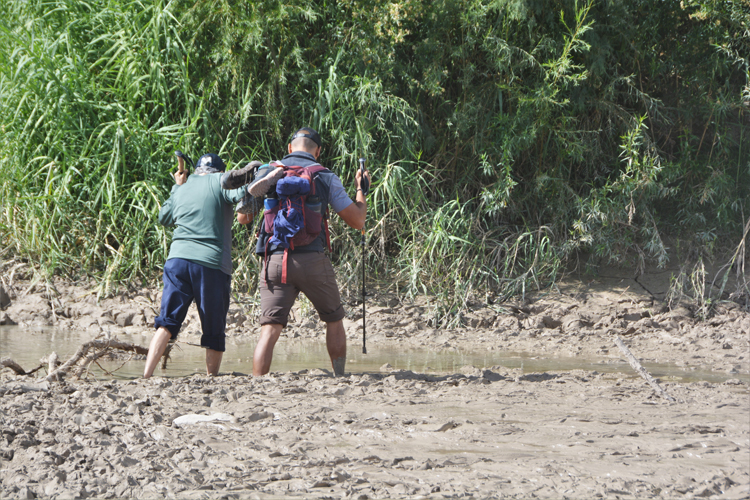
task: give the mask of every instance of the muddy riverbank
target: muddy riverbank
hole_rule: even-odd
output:
[[[699,321],[688,306],[666,308],[663,295],[641,277],[640,282],[617,276],[562,284],[559,290],[510,304],[478,305],[464,316],[465,327],[449,330],[433,328],[428,300],[404,303],[387,296],[372,297],[367,319],[368,349],[372,352],[394,350],[526,353],[527,359],[593,360],[603,366],[620,365],[617,371],[575,368],[530,370],[528,366],[485,365],[473,357],[468,365],[440,370],[425,366],[406,368],[385,363],[376,369],[359,370],[354,353],[361,348],[361,312],[351,306],[347,326],[352,356],[345,377],[333,378],[323,351],[310,368],[272,371],[269,376],[253,378],[248,360],[212,379],[200,375],[176,376],[168,369],[149,381],[94,377],[43,382],[44,369],[29,377],[4,369],[0,375],[0,476],[2,498],[564,498],[747,498],[750,492],[750,316],[737,305],[723,303],[709,321]],[[55,328],[147,344],[158,302],[158,290],[135,289],[97,302],[90,288],[55,282],[54,287],[18,282],[7,293],[0,320],[21,329]],[[711,381],[661,376],[659,384],[675,401],[667,401],[630,369],[612,339],[620,337],[643,364],[658,363],[715,376]],[[252,343],[257,334],[252,299],[237,297],[229,316],[228,359],[233,347]],[[302,303],[279,345],[291,346],[322,336],[322,327]],[[180,341],[195,342],[199,325],[192,311]]]
[[[34,384],[4,375],[2,387],[2,498],[273,498],[288,497],[311,498],[747,498],[749,485],[748,386],[732,379],[724,383],[663,384],[677,402],[661,400],[639,379],[579,371],[522,375],[503,369],[465,369],[467,373],[433,377],[406,371],[335,378],[320,370],[258,377],[224,375],[211,380],[200,376],[186,378],[52,384]],[[193,415],[218,419],[210,422],[180,424],[178,418]]]
[[[618,363],[624,360],[612,339],[620,336],[642,362],[677,366],[688,370],[709,371],[728,378],[750,376],[750,314],[734,302],[722,302],[714,307],[709,318],[704,321],[690,303],[673,303],[670,308],[665,300],[669,282],[668,272],[629,279],[623,272],[618,276],[561,282],[555,291],[530,295],[523,300],[496,304],[476,303],[462,314],[463,327],[448,329],[434,327],[434,304],[427,298],[400,302],[395,296],[381,295],[368,297],[367,318],[367,341],[383,350],[402,350],[482,352],[504,351],[546,359],[563,358]],[[118,338],[147,346],[153,331],[153,319],[158,313],[161,289],[157,288],[132,288],[99,301],[93,283],[72,284],[64,281],[49,284],[21,281],[0,294],[0,324],[41,331],[51,327],[58,332],[79,332],[88,338],[101,337]],[[257,303],[253,297],[234,294],[227,321],[227,341],[229,346],[253,343],[259,332]],[[322,340],[324,328],[308,301],[299,300],[281,340]],[[346,328],[351,351],[361,349],[362,327],[361,306],[355,297],[347,306]],[[178,340],[186,344],[199,344],[200,326],[197,310],[192,305]],[[319,368],[328,368],[324,359]],[[234,352],[228,347],[227,358]]]

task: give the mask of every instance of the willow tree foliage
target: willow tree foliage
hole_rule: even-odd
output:
[[[433,292],[444,298],[438,317],[461,308],[476,291],[504,296],[547,283],[575,254],[590,253],[593,262],[665,264],[676,246],[709,256],[740,242],[750,200],[750,8],[747,3],[706,0],[589,0],[369,0],[147,1],[1,0],[0,25],[0,101],[3,246],[50,269],[116,279],[153,275],[166,254],[168,236],[154,221],[160,202],[168,194],[172,150],[178,147],[193,154],[214,150],[235,166],[249,160],[281,157],[290,133],[302,124],[316,127],[325,139],[323,161],[351,185],[357,157],[366,156],[375,178],[370,202],[371,256],[367,266],[403,293]],[[334,258],[352,286],[357,284],[356,237],[339,224],[335,227]],[[235,241],[241,280],[252,288],[256,268],[243,233]]]

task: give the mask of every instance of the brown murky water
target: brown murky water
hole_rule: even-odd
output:
[[[368,343],[368,354],[362,354],[360,342],[350,341],[348,350],[347,373],[376,373],[387,362],[392,368],[424,373],[457,373],[465,366],[472,365],[479,368],[497,366],[522,370],[524,374],[551,371],[590,370],[605,373],[622,373],[624,377],[638,377],[624,359],[605,358],[597,359],[574,357],[545,358],[517,352],[412,349]],[[63,362],[77,350],[80,345],[94,337],[86,332],[48,328],[24,328],[16,326],[0,326],[0,356],[11,358],[28,371],[41,364],[39,359],[55,351]],[[318,368],[331,369],[324,341],[290,339],[281,337],[275,349],[272,371],[295,371]],[[750,376],[731,375],[664,364],[646,364],[645,367],[653,376],[677,382],[692,382],[697,381],[722,382],[730,378],[737,378],[750,383]],[[157,368],[156,376],[178,377],[204,372],[204,351],[199,347],[179,342],[166,371]],[[103,359],[91,369],[91,375],[98,379],[119,378],[126,379],[139,377],[143,369],[143,359],[130,359],[124,355],[121,359],[111,360]],[[248,374],[252,372],[252,358],[255,342],[234,342],[229,338],[222,366],[222,372],[236,372]],[[120,340],[146,346],[151,338],[147,335],[119,335]]]

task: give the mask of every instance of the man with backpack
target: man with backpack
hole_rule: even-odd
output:
[[[202,326],[201,346],[206,349],[206,370],[208,375],[218,375],[225,347],[225,334],[226,318],[230,302],[231,266],[231,229],[233,218],[233,205],[244,197],[244,189],[228,191],[221,189],[221,179],[226,165],[216,154],[205,154],[197,161],[193,176],[183,169],[184,161],[181,152],[178,158],[180,169],[174,175],[176,184],[159,212],[159,223],[168,227],[175,226],[169,254],[163,270],[164,291],[162,295],[160,315],[155,319],[156,331],[150,343],[143,378],[151,377],[170,340],[175,340],[191,303],[195,300]]]
[[[361,187],[363,174],[369,180],[369,172],[356,171],[356,201],[352,201],[346,193],[339,177],[317,163],[321,150],[322,140],[316,131],[307,126],[296,131],[288,145],[288,155],[281,160],[262,167],[248,190],[251,195],[257,197],[265,196],[265,208],[255,252],[263,258],[260,280],[261,306],[261,335],[253,356],[253,376],[266,375],[270,370],[274,347],[283,328],[287,325],[289,313],[300,291],[311,301],[326,326],[326,343],[335,376],[344,376],[346,357],[346,335],[343,323],[345,314],[330,258],[323,252],[329,245],[327,221],[329,205],[354,230],[364,228],[367,206]],[[253,216],[240,213],[237,218],[242,225],[251,222]],[[223,187],[233,187],[230,182]]]

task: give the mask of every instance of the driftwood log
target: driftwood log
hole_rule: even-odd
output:
[[[618,336],[614,336],[615,342],[618,347],[625,356],[630,365],[632,366],[639,375],[647,381],[656,392],[669,401],[675,401],[675,399],[669,395],[645,369]]]

